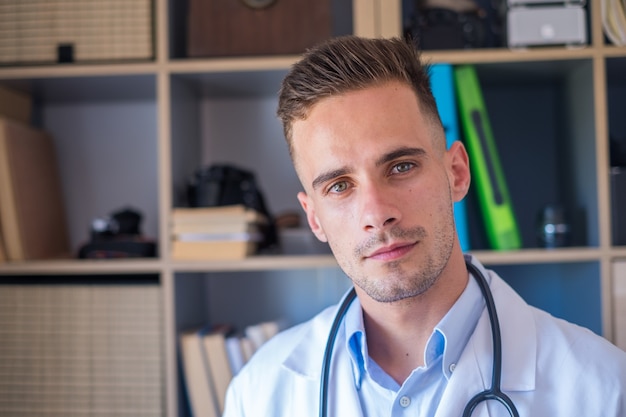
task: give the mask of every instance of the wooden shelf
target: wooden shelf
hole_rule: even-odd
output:
[[[5,275],[42,275],[83,274],[85,275],[94,274],[160,274],[163,268],[162,261],[154,259],[129,259],[127,260],[58,260],[42,261],[10,262],[0,264],[0,276]]]

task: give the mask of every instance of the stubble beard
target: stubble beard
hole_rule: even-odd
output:
[[[455,229],[452,206],[446,220],[439,226],[433,231],[435,238],[429,241],[434,243],[430,251],[427,247],[419,248],[428,237],[428,232],[422,227],[417,227],[410,229],[402,229],[396,225],[383,233],[372,237],[357,247],[353,254],[352,261],[342,267],[350,279],[370,297],[377,302],[390,303],[419,296],[429,290],[437,281],[448,263],[453,249]],[[414,253],[408,258],[385,263],[382,271],[378,271],[376,276],[362,268],[363,263],[374,262],[364,258],[364,254],[369,253],[372,248],[383,245],[393,239],[418,242]]]

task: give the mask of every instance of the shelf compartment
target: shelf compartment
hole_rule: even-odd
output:
[[[280,124],[275,114],[277,103],[277,93],[286,70],[268,70],[270,71],[201,74],[193,73],[172,75],[170,79],[171,107],[171,157],[172,199],[174,207],[187,205],[186,193],[188,183],[196,171],[214,164],[229,164],[252,172],[270,213],[275,216],[285,212],[301,212],[296,196],[301,187],[290,160]]]
[[[158,234],[158,218],[156,77],[152,75],[131,75],[85,76],[76,78],[56,77],[25,79],[4,79],[1,84],[18,89],[31,95],[33,103],[32,124],[50,133],[54,140],[59,166],[72,253],[77,254],[80,246],[89,240],[90,226],[94,218],[107,216],[121,208],[132,207],[143,214],[141,229],[145,236],[156,238]]]
[[[581,59],[549,62],[544,61],[517,63],[478,64],[476,66],[485,102],[522,238],[524,248],[540,247],[537,237],[537,218],[547,204],[559,204],[565,208],[570,227],[570,246],[599,246],[598,208],[595,135],[592,60]],[[474,191],[471,187],[467,203],[472,248],[478,250],[488,249]]]
[[[131,413],[152,416],[164,416],[162,397],[165,390],[164,343],[162,319],[163,299],[158,276],[146,275],[128,277],[99,275],[76,277],[0,277],[0,338],[4,341],[0,347],[0,401],[3,411],[16,415],[34,413],[43,416],[73,413],[84,415],[100,412],[115,414]]]
[[[285,327],[307,320],[325,307],[335,303],[347,289],[350,282],[337,267],[307,269],[302,266],[295,265],[293,270],[269,271],[248,271],[212,273],[176,273],[174,277],[174,295],[176,335],[183,331],[213,324],[232,324],[237,332],[243,332],[246,326],[258,324],[265,321],[278,321]],[[185,415],[185,397],[182,384],[177,383],[179,415]]]
[[[180,1],[168,0],[168,24],[170,29],[168,34],[169,52],[169,57],[174,59],[188,57],[187,50],[189,40],[188,19],[192,0]],[[353,7],[358,7],[358,5],[353,6],[353,1],[337,0],[327,0],[323,3],[328,4],[330,14],[329,31],[332,36],[354,33],[354,26],[358,23],[353,22]],[[256,10],[244,18],[249,18],[251,22],[260,24],[266,21],[268,11],[272,15],[276,10],[275,4],[272,10],[266,11],[262,9]],[[230,10],[235,13],[234,17],[242,17],[246,7],[243,1],[241,4],[232,4]],[[241,26],[242,22],[238,21],[231,16],[220,16],[221,21],[228,21],[229,27]],[[274,24],[271,29],[272,33],[283,32],[285,36],[289,36],[288,32]],[[278,5],[280,9],[289,9],[290,5]],[[207,24],[212,24],[212,16],[207,16]],[[267,55],[268,51],[260,51],[255,55]],[[247,27],[240,27],[241,32],[245,34]],[[290,22],[285,22],[286,29]],[[209,0],[204,1],[210,4]],[[211,8],[211,4],[206,7]],[[291,16],[295,18],[300,16]]]
[[[602,303],[600,275],[600,262],[582,262],[512,265],[485,265],[496,272],[506,281],[530,304],[542,309],[555,316],[588,328],[598,334],[602,335]]]
[[[624,116],[624,108],[626,108],[626,57],[622,58],[611,58],[606,61],[606,81],[608,132],[609,140],[609,155],[611,190],[611,245],[626,246],[626,200],[623,196],[626,196],[626,120]]]

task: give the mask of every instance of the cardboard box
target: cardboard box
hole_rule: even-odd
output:
[[[54,144],[51,137],[44,132],[10,119],[0,118],[0,227],[8,261],[20,261],[66,257],[70,255],[62,191]]]
[[[0,2],[0,64],[25,64],[67,62],[86,62],[116,60],[143,60],[153,58],[153,0],[60,0],[56,1],[42,0]]]
[[[0,85],[0,117],[6,117],[20,122],[26,124],[31,124],[32,108],[32,100],[29,95]]]
[[[332,36],[331,0],[276,0],[266,7],[258,8],[247,6],[245,1],[203,0],[190,0],[188,12],[188,28],[187,53],[189,57],[239,56],[251,55],[299,54],[315,44]]]

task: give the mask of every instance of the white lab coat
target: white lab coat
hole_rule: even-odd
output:
[[[555,318],[526,304],[505,282],[492,271],[487,271],[474,259],[474,264],[485,273],[495,300],[502,336],[502,390],[513,400],[521,417],[626,417],[626,353],[590,331]],[[224,417],[272,417],[317,416],[319,412],[319,384],[322,359],[329,329],[337,308],[331,306],[311,320],[277,335],[262,347],[243,370],[235,377],[228,391]],[[435,417],[460,417],[466,404],[474,395],[490,387],[492,367],[492,335],[487,313],[485,309],[451,376]],[[336,342],[330,379],[328,417],[356,417],[362,415],[351,362],[345,346],[344,332],[340,331]],[[509,416],[503,406],[493,400],[478,406],[472,416]]]

